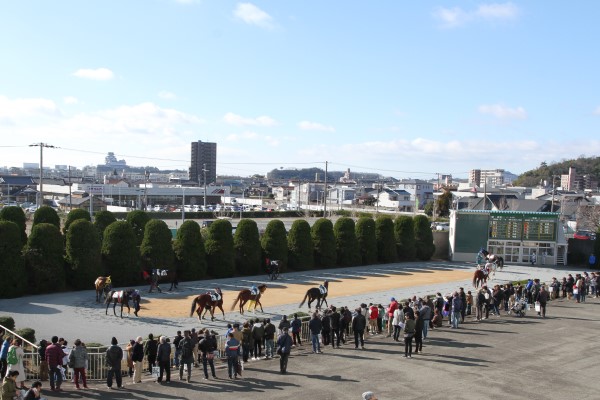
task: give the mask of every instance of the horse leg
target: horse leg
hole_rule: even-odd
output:
[[[262,305],[258,299],[257,302],[261,309],[261,312],[264,313],[264,311]],[[255,308],[256,310],[256,305]]]
[[[240,302],[240,314],[243,315],[244,313],[244,307],[247,302],[247,301],[242,299]]]
[[[324,303],[327,305],[328,308],[328,304],[326,300],[326,295],[325,298],[324,296],[322,300],[323,302]]]
[[[224,310],[222,306],[223,305],[218,305],[219,309],[222,311],[223,319],[225,319],[225,315]]]
[[[105,315],[108,315],[108,309],[110,305],[110,302],[107,302],[106,305],[106,311]]]

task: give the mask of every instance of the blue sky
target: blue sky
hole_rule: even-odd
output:
[[[0,2],[0,166],[21,166],[23,162],[39,162],[39,149],[27,146],[41,141],[58,147],[44,151],[44,165],[67,164],[79,166],[102,163],[110,150],[129,164],[188,169],[191,141],[201,140],[218,142],[218,174],[252,175],[276,168],[322,167],[329,160],[331,169],[376,172],[397,177],[430,178],[441,172],[464,178],[472,168],[491,169],[502,168],[518,174],[546,162],[600,154],[600,56],[594,45],[600,35],[600,2],[584,1],[571,4],[563,2],[395,1],[269,1],[239,2],[222,0],[32,1]]]

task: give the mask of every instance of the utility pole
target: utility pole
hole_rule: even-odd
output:
[[[56,148],[55,146],[40,142],[41,143],[37,143],[29,145],[29,147],[39,147],[40,149],[40,186],[38,203],[38,207],[41,207],[43,204],[43,149],[44,147],[49,148]]]
[[[72,197],[71,178],[71,167],[69,164],[68,169],[69,187],[69,212],[72,211]]]
[[[204,210],[206,211],[207,194],[206,189],[206,172],[208,172],[206,168],[206,162],[205,164],[204,162],[202,171],[203,173],[204,199]]]
[[[551,212],[554,212],[554,207],[555,189],[555,179],[556,175],[552,175],[552,195],[551,208]]]
[[[147,183],[149,178],[149,171],[147,170],[145,170],[144,175],[145,178],[144,183],[144,211],[149,211],[147,210],[148,206],[147,187]]]
[[[324,188],[323,205],[324,207],[323,209],[324,211],[323,215],[326,219],[327,215],[327,181],[328,165],[328,161],[325,161],[325,169]]]

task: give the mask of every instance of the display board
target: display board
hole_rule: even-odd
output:
[[[508,240],[549,241],[556,241],[556,226],[557,220],[555,215],[532,214],[508,213],[491,213],[489,221],[489,239],[498,240]]]
[[[533,216],[529,216],[525,215],[523,219],[523,240],[548,241],[556,241],[556,218]]]

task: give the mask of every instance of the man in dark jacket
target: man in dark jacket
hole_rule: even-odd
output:
[[[293,346],[296,346],[296,344],[301,345],[301,331],[302,323],[297,314],[294,314],[294,318],[291,322],[291,329],[293,342]]]
[[[362,349],[364,349],[364,331],[366,327],[366,317],[361,314],[361,310],[359,307],[356,311],[356,315],[352,321],[352,328],[354,333],[355,345],[355,349],[358,349],[359,341]]]
[[[156,382],[162,382],[163,375],[166,371],[166,378],[165,382],[168,383],[170,382],[170,369],[171,351],[171,347],[170,343],[167,343],[165,336],[161,336],[157,351],[157,360],[159,367],[159,376]]]
[[[117,340],[114,336],[111,340],[111,346],[107,349],[106,356],[106,363],[109,368],[107,374],[107,387],[112,390],[113,376],[115,377],[118,389],[122,387],[121,361],[123,360],[123,352],[122,348],[118,344]]]
[[[312,343],[313,353],[321,353],[320,348],[319,335],[322,329],[322,322],[317,312],[315,312],[312,317],[310,321],[308,326],[311,334],[311,339]]]
[[[287,365],[292,346],[292,339],[289,335],[289,328],[284,328],[282,333],[279,337],[277,341],[278,354],[280,355],[280,372],[283,374],[287,373]]]
[[[60,387],[62,383],[62,374],[59,368],[62,366],[63,359],[66,355],[58,343],[58,337],[54,335],[51,339],[52,344],[47,347],[45,355],[49,370],[49,374],[51,390],[56,391],[61,391]]]
[[[464,288],[460,287],[459,290],[459,297],[461,301],[461,308],[460,312],[461,318],[461,323],[464,323],[467,305],[467,301],[466,294],[464,290]]]
[[[173,345],[175,350],[174,355],[174,364],[176,369],[180,368],[179,367],[179,363],[180,353],[179,344],[180,342],[183,338],[181,331],[177,331],[177,335],[175,337],[173,341]]]
[[[210,365],[211,370],[213,378],[216,378],[214,362],[214,353],[217,349],[217,343],[215,335],[210,333],[209,329],[205,329],[204,336],[200,341],[198,346],[201,353],[203,368],[205,379],[208,379],[208,365]]]
[[[132,361],[134,364],[134,370],[133,383],[141,383],[142,368],[144,355],[144,351],[142,343],[144,342],[141,336],[138,336],[132,350]]]
[[[274,358],[274,348],[275,344],[274,342],[276,329],[274,325],[270,321],[270,319],[265,319],[265,324],[264,328],[265,332],[265,348],[266,358]]]
[[[340,347],[340,325],[341,315],[337,311],[336,307],[331,306],[331,310],[332,312],[330,316],[331,334],[331,344],[334,349],[336,346],[336,340],[337,342],[337,347]]]
[[[252,334],[254,341],[254,359],[259,360],[262,356],[262,346],[264,339],[265,332],[263,324],[257,319],[252,328]]]
[[[150,333],[146,342],[144,346],[144,353],[147,359],[148,363],[148,372],[152,374],[152,367],[155,366],[157,354],[158,345],[157,341],[153,338],[153,334]]]
[[[183,380],[184,365],[188,366],[187,367],[187,382],[189,383],[191,379],[191,366],[194,361],[194,353],[193,355],[194,343],[191,337],[191,332],[187,329],[184,333],[184,338],[180,341],[179,345],[181,356],[179,371],[179,379]]]

